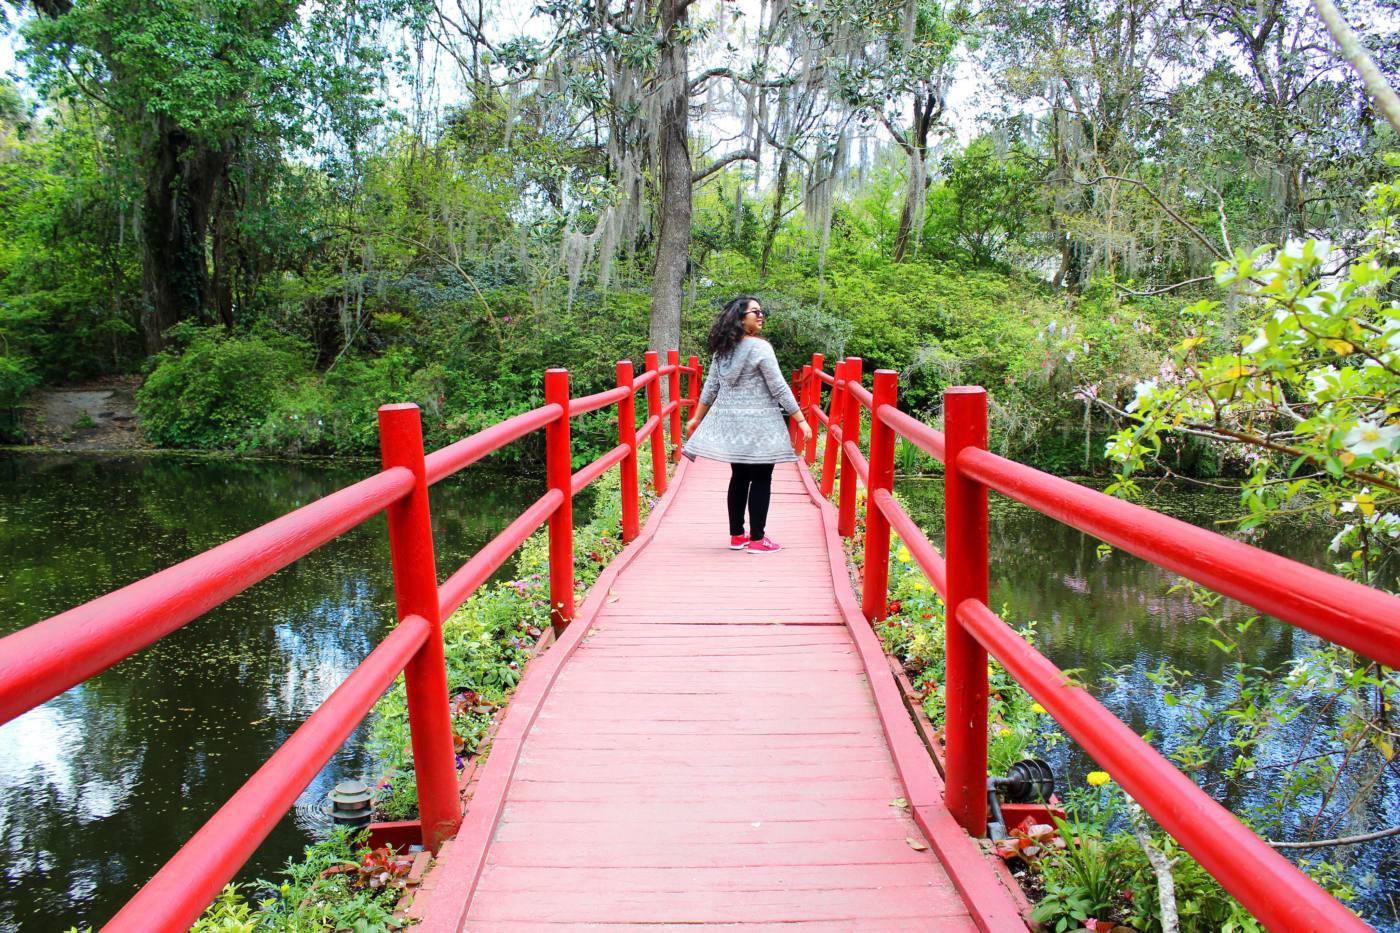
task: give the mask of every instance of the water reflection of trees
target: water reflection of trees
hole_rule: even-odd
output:
[[[0,785],[0,871],[8,881],[0,900],[0,929],[55,930],[103,921],[209,817],[374,647],[393,623],[392,580],[384,521],[381,516],[348,533],[108,671],[30,714],[44,719],[37,734],[17,722],[0,728],[0,748],[23,747],[19,760],[42,759],[44,766],[21,768]],[[375,472],[369,461],[343,469],[316,465],[129,457],[0,457],[0,620],[1,632],[22,627],[154,572]],[[478,472],[435,486],[433,504],[440,577],[446,575],[517,515],[544,488],[541,478]],[[256,854],[247,873],[268,875],[307,841],[290,816]],[[340,753],[306,793],[319,798],[338,775],[362,774],[369,765],[352,746]]]

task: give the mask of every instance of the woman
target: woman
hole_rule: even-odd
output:
[[[764,533],[775,463],[797,460],[783,416],[797,417],[805,442],[812,432],[781,372],[771,345],[759,337],[765,318],[760,302],[751,296],[740,296],[727,304],[710,329],[707,345],[713,356],[696,410],[688,423],[684,454],[730,463],[732,472],[727,497],[731,550],[747,550],[751,553],[773,553],[781,548]],[[746,504],[749,522],[747,535],[744,522]]]

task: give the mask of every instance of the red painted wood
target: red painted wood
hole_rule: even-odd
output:
[[[562,496],[558,506],[550,515],[548,522],[549,552],[549,586],[551,605],[551,622],[556,633],[562,632],[574,617],[574,572],[570,422],[566,415],[550,422],[546,427],[546,471],[549,490]],[[550,369],[545,372],[544,389],[546,404],[559,405],[566,412],[570,403],[569,374],[565,369]]]
[[[506,420],[429,454],[425,459],[425,470],[429,486],[466,467],[515,440],[543,427],[563,414],[563,410],[549,404]]]
[[[308,783],[333,755],[405,665],[432,634],[432,626],[420,616],[408,616],[398,626],[207,823],[176,854],[103,929],[125,933],[187,929],[269,833]]]
[[[415,476],[415,486],[410,495],[389,507],[387,514],[397,615],[400,622],[413,615],[428,621],[431,633],[403,670],[418,790],[423,847],[437,852],[443,841],[455,834],[461,817],[457,789],[440,610],[420,414],[416,404],[383,405],[378,412],[383,468],[407,467]]]
[[[901,694],[875,633],[864,621],[850,587],[836,588],[836,598],[866,669],[880,721],[914,816],[982,930],[1023,930],[1016,901],[1004,888],[976,845],[961,829],[943,804],[944,784],[906,711]],[[800,476],[812,500],[820,506],[833,578],[844,572],[845,565],[837,530],[839,520],[835,507],[823,496],[809,475]]]
[[[863,370],[863,360],[852,356],[847,359],[840,415],[841,442],[838,519],[838,532],[843,537],[854,536],[856,510],[857,468],[850,455],[852,448],[858,450],[861,433],[860,407],[855,394],[860,387]]]
[[[987,657],[985,649],[959,624],[953,624],[958,606],[965,600],[986,601],[988,593],[988,504],[986,488],[965,475],[958,465],[958,455],[965,449],[985,448],[987,440],[986,391],[980,387],[957,386],[944,391],[945,434],[949,461],[945,483],[945,522],[948,558],[946,562],[948,619],[945,637],[946,670],[945,689],[947,715],[945,727],[946,803],[956,820],[973,836],[985,835],[987,818]]]
[[[393,468],[352,485],[172,567],[0,639],[0,725],[111,666],[284,567],[405,496],[414,488],[415,477],[407,468]]]
[[[829,401],[829,406],[824,424],[827,432],[823,454],[822,477],[820,487],[823,498],[829,497],[834,486],[838,456],[839,419],[843,411],[842,392],[849,362],[843,359],[836,364]]]
[[[1041,472],[984,451],[959,458],[959,467],[975,480],[1056,519],[1276,617],[1394,668],[1400,667],[1400,598],[1297,562]]]
[[[629,359],[616,362],[616,381],[618,386],[628,388],[628,394],[618,404],[618,444],[627,446],[629,453],[621,463],[620,486],[623,543],[629,543],[637,537],[640,525],[639,514],[637,442],[633,364]]]
[[[566,639],[539,660],[568,649],[569,663],[556,662],[546,685],[524,683],[501,732],[513,744],[493,750],[484,767],[483,785],[498,771],[487,816],[477,817],[439,869],[449,880],[426,895],[424,932],[462,929],[461,904],[470,895],[464,929],[482,930],[504,922],[553,932],[574,922],[629,926],[739,924],[747,932],[780,922],[785,930],[835,923],[834,929],[899,929],[917,917],[923,928],[967,929],[969,913],[910,810],[890,805],[910,793],[890,755],[869,673],[841,605],[832,560],[822,515],[795,465],[780,469],[772,523],[807,545],[760,558],[711,548],[703,535],[724,533],[722,522],[702,530],[723,498],[727,467],[702,461],[682,464],[658,513],[626,552],[626,569],[596,584]],[[724,572],[725,587],[706,596],[695,578]],[[756,565],[769,588],[751,586],[745,569]],[[774,589],[775,583],[799,572],[804,584]],[[802,624],[816,617],[834,624]]]
[[[873,623],[886,617],[889,566],[890,524],[881,511],[867,508],[862,603],[863,615]],[[889,493],[892,488],[894,473],[895,436],[892,430],[877,418],[872,418],[871,429],[868,491],[871,498],[881,492]],[[883,369],[875,371],[873,385],[873,410],[877,413],[884,407],[894,407],[897,401],[898,374],[891,370]]]
[[[968,600],[960,605],[960,621],[1007,666],[1008,670],[1041,702],[1096,761],[1111,769],[1116,781],[1189,851],[1269,929],[1356,930],[1371,929],[1284,857],[1253,833],[1080,687],[1068,683],[1065,675],[981,603]]]
[[[669,434],[671,446],[670,457],[673,462],[680,460],[682,439],[681,392],[681,370],[678,349],[668,349],[667,354],[668,366],[673,367],[668,378],[668,388],[670,412]]]
[[[661,382],[662,374],[657,352],[648,350],[645,354],[646,375],[651,377],[647,390],[648,421],[642,433],[650,436],[652,448],[653,485],[658,493],[664,493],[667,487],[663,408],[661,397]]]
[[[637,924],[610,924],[603,928],[593,923],[554,923],[547,926],[548,933],[599,933],[601,928],[610,933],[848,933],[930,933],[930,920],[923,916],[869,920],[845,919],[834,921],[792,921],[736,925],[731,923]],[[471,933],[540,933],[540,926],[534,921],[492,921],[472,925]],[[979,929],[971,921],[953,917],[939,917],[935,928],[941,933],[965,933]]]
[[[579,624],[570,626],[543,655],[530,665],[515,692],[508,711],[495,740],[460,831],[433,877],[431,893],[421,891],[411,908],[412,916],[426,918],[420,930],[460,931],[483,868],[491,838],[506,808],[506,793],[519,758],[521,738],[529,732],[559,672],[584,640],[609,588],[651,539],[675,497],[672,493],[661,497],[638,536],[598,577],[579,611]],[[675,471],[678,482],[683,477],[689,462],[682,462]]]

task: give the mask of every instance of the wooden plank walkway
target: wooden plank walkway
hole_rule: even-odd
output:
[[[946,812],[928,819],[929,772],[938,779],[911,730],[887,737],[891,679],[881,657],[871,669],[869,626],[861,646],[843,561],[810,481],[794,463],[776,469],[768,534],[784,546],[775,555],[729,551],[725,500],[728,466],[701,460],[683,466],[644,533],[600,580],[573,626],[523,682],[494,747],[460,835],[432,873],[416,908],[426,931],[710,930],[717,929],[812,931],[1025,929],[1009,896]],[[908,744],[923,763],[898,760],[891,748]],[[870,671],[890,682],[872,690]],[[924,768],[912,784],[900,776]],[[932,828],[932,847],[918,823]],[[960,888],[978,901],[970,909]]]

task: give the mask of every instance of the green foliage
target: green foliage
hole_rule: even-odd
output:
[[[271,334],[230,337],[217,330],[186,327],[172,335],[184,348],[179,351],[168,351],[156,358],[155,368],[137,394],[138,406],[146,434],[160,444],[177,447],[240,449],[248,447],[249,436],[262,425],[287,390],[310,372],[310,348],[294,339]]]

